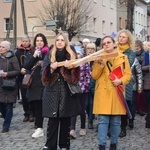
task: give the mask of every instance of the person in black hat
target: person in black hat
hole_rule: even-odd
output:
[[[95,42],[96,48],[97,46],[97,51],[102,49],[101,40],[101,38],[97,38]]]

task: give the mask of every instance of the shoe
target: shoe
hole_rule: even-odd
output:
[[[122,128],[120,133],[119,136],[120,138],[121,136],[121,138],[126,136],[126,128]]]
[[[43,146],[45,147],[41,150],[48,150],[48,147],[47,146]]]
[[[37,138],[45,135],[44,134],[44,133],[42,128],[37,128],[33,134],[32,133],[32,138]]]
[[[4,128],[1,132],[1,133],[5,133],[9,131],[9,129],[8,128]]]
[[[80,134],[81,136],[85,136],[86,134],[86,129],[80,129],[79,135]]]
[[[139,115],[141,116],[145,116],[147,114],[144,112],[140,112]]]
[[[88,129],[93,129],[93,121],[89,121],[88,124]]]
[[[98,125],[96,125],[96,129],[95,132],[98,132]]]
[[[34,118],[31,114],[29,117],[29,122],[34,122],[35,119]]]
[[[132,129],[134,128],[134,123],[132,119],[129,119],[129,128]]]
[[[99,145],[99,150],[105,150],[105,146],[103,145]]]
[[[29,121],[29,117],[28,116],[24,116],[26,117],[23,119],[23,122],[25,122]]]
[[[116,150],[117,146],[116,148],[116,144],[112,144],[111,143],[110,148],[109,150]]]
[[[75,130],[71,130],[70,133],[70,138],[72,139],[76,139],[76,134]]]

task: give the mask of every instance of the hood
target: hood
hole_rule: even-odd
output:
[[[6,55],[7,56],[4,56],[0,55],[1,58],[10,58],[14,56],[14,52],[10,50],[9,50]]]

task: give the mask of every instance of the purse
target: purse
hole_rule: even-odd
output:
[[[15,90],[16,86],[16,82],[14,80],[4,79],[3,78],[2,88],[6,90]]]
[[[27,89],[31,86],[32,80],[32,75],[30,74],[25,74],[22,82],[22,87],[26,88]]]
[[[6,77],[7,78],[2,78],[2,88],[5,90],[15,90],[16,86],[16,79],[10,79]],[[7,60],[7,71],[8,73],[8,68],[9,60]]]
[[[67,83],[68,87],[70,91],[71,96],[76,94],[80,94],[83,93],[79,84],[79,83],[74,84],[72,83]]]
[[[34,72],[37,65],[36,65],[32,68],[32,72],[29,74],[25,74],[23,79],[22,82],[22,87],[27,89],[30,88],[32,81],[33,77],[32,76]]]

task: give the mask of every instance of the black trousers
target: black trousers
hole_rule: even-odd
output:
[[[23,88],[22,86],[22,82],[19,82],[19,86],[21,93],[22,100],[22,104],[24,112],[24,116],[34,115],[33,114],[33,113],[31,109],[30,105],[27,98],[27,89]]]
[[[126,115],[121,115],[121,128],[126,128],[128,124],[128,116]],[[131,113],[132,116],[134,116],[133,111],[133,106],[131,101],[127,101],[127,104]],[[132,120],[134,119],[133,117]]]
[[[38,100],[30,102],[30,104],[32,108],[34,114],[35,120],[35,126],[37,126],[37,128],[43,128],[43,124],[42,109],[42,100]]]
[[[59,130],[59,147],[61,148],[65,148],[70,149],[70,134],[69,136],[70,128],[70,117],[68,118],[49,118],[47,130],[47,140],[45,146],[49,147],[48,148],[48,150],[57,150],[57,146],[58,132]]]

